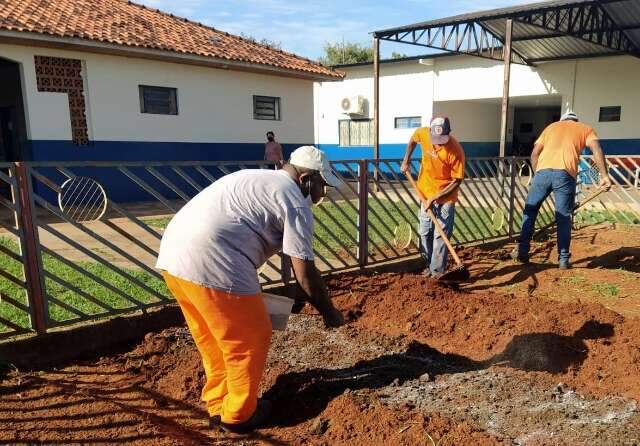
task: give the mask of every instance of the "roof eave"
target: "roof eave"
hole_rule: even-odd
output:
[[[269,65],[246,62],[165,50],[114,44],[106,42],[87,39],[54,36],[46,34],[22,31],[0,30],[0,43],[4,43],[31,46],[79,51],[161,61],[175,63],[203,66],[220,69],[250,72],[262,74],[279,76],[316,81],[337,81],[343,79],[338,72],[335,76],[277,67]]]

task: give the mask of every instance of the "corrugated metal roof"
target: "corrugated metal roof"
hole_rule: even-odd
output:
[[[633,40],[636,45],[640,47],[640,1],[628,1],[624,2],[624,5],[613,3],[607,4],[603,4],[602,7],[617,24],[623,27],[628,27],[637,26],[637,29],[627,29],[625,32],[627,36]]]
[[[413,36],[424,30],[440,30],[444,33],[455,32],[456,25],[460,25],[460,33],[469,23],[476,29],[484,28],[504,42],[506,34],[506,18],[513,18],[512,46],[515,57],[520,57],[531,63],[547,60],[621,54],[630,54],[640,57],[640,0],[556,0],[465,14],[378,31],[373,34],[382,39],[422,45],[420,41],[411,41]],[[424,46],[436,47],[446,51],[486,55],[485,48],[480,52],[449,47],[435,43]],[[608,39],[612,31],[622,33],[621,39]],[[417,33],[405,34],[409,31],[417,31]],[[459,40],[464,40],[464,34]]]
[[[579,3],[597,3],[592,0],[587,1],[581,0],[557,0],[555,1],[546,1],[510,7],[494,9],[476,12],[457,15],[446,18],[431,20],[403,26],[376,31],[375,30],[374,34],[394,33],[400,31],[406,31],[415,29],[448,24],[464,23],[471,21],[481,21],[493,18],[504,18],[513,15],[544,9],[550,9],[559,6],[573,5]]]

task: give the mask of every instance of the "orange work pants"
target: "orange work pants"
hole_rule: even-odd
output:
[[[236,295],[204,287],[176,277],[164,271],[163,276],[170,290],[179,304],[202,359],[207,380],[202,392],[202,399],[205,403],[210,416],[220,415],[223,422],[235,424],[247,421],[256,410],[259,386],[264,369],[271,336],[271,322],[261,294],[251,295]]]

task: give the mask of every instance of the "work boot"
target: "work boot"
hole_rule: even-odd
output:
[[[529,257],[527,256],[521,256],[519,252],[519,247],[517,246],[511,251],[510,256],[513,260],[520,263],[525,264],[529,263]]]
[[[232,423],[225,423],[221,421],[219,425],[222,430],[229,433],[242,434],[248,433],[256,429],[261,427],[270,416],[272,411],[272,403],[268,400],[259,400],[256,410],[252,416],[246,421],[242,423],[230,424]]]
[[[571,269],[571,265],[568,259],[560,259],[559,262],[559,266],[558,264],[559,269],[564,270],[566,270]]]

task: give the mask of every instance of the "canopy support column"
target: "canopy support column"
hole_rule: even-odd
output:
[[[373,103],[374,101],[373,114],[373,126],[374,124],[373,141],[374,172],[374,191],[377,192],[378,182],[378,163],[380,158],[379,143],[379,112],[380,108],[379,105],[380,101],[379,90],[380,66],[380,42],[378,37],[374,37],[373,42],[373,58],[374,80]]]
[[[509,87],[510,81],[511,59],[512,31],[513,21],[509,17],[506,21],[506,28],[505,39],[503,49],[504,67],[503,92],[501,114],[501,126],[500,143],[499,156],[504,157],[506,153],[506,149],[508,133],[508,120],[509,98]]]

